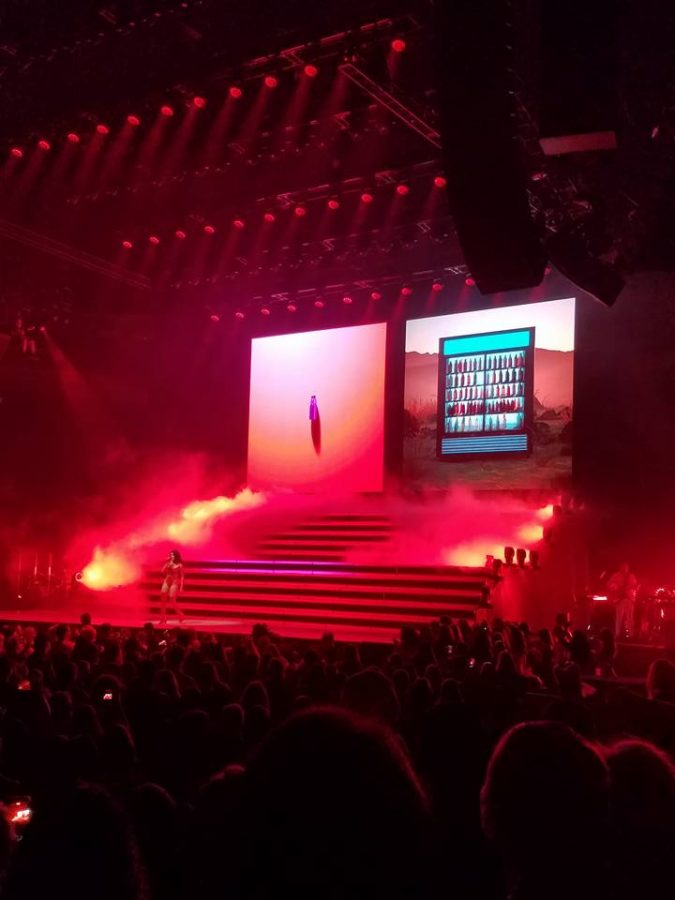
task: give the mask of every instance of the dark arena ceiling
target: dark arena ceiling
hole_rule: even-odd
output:
[[[467,274],[444,194],[437,70],[433,65],[430,1],[341,0],[231,3],[220,0],[130,0],[105,4],[78,0],[4,0],[0,8],[0,299],[9,313],[28,304],[67,320],[79,313],[184,310],[220,316],[334,296],[378,294],[405,284],[427,286]],[[515,3],[518,132],[529,175],[530,204],[544,237],[581,229],[590,253],[625,272],[643,267],[672,268],[675,245],[673,220],[675,101],[673,9],[654,0],[618,3],[616,69],[618,151],[545,158],[539,144],[541,54],[537,42],[538,2]]]

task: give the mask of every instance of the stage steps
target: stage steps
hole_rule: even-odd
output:
[[[388,517],[380,515],[341,515],[336,514],[318,516],[281,532],[268,536],[260,544],[257,550],[257,556],[264,560],[293,560],[333,562],[342,561],[351,550],[368,551],[388,541],[392,532],[392,526]]]
[[[488,608],[492,578],[485,570],[455,567],[354,565],[340,562],[276,560],[205,560],[185,562],[185,586],[179,603],[188,623],[199,621],[204,628],[210,623],[247,634],[254,623],[265,622],[272,629],[290,637],[333,631],[337,639],[354,640],[390,641],[404,625],[418,626],[446,615],[454,619],[465,618],[471,620]],[[151,618],[159,618],[159,592],[162,576],[158,570],[147,573],[143,586],[149,598]]]

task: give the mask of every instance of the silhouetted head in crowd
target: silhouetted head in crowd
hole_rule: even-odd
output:
[[[653,660],[649,668],[647,679],[647,693],[649,698],[653,700],[658,700],[670,703],[675,703],[675,665],[668,660],[664,659]]]
[[[599,883],[604,879],[609,817],[609,773],[603,760],[595,749],[565,725],[545,722],[519,725],[511,729],[500,741],[491,758],[481,794],[482,819],[486,835],[494,842],[504,861],[517,896],[523,897],[568,894],[573,884],[577,895],[598,897]],[[546,883],[546,891],[542,894],[542,883]]]
[[[246,827],[241,829],[242,843],[237,855],[242,864],[236,897],[312,899],[319,895],[337,900],[390,900],[426,897],[428,816],[424,794],[396,737],[382,726],[338,710],[313,709],[293,717],[269,735],[250,760],[245,777],[243,812]]]
[[[342,704],[357,714],[378,719],[389,724],[397,723],[400,717],[400,704],[392,682],[380,671],[373,669],[366,669],[349,677],[343,687]]]

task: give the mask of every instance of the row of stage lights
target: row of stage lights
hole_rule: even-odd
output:
[[[273,224],[277,218],[277,213],[269,210],[262,215],[262,220],[267,224]],[[375,198],[374,193],[365,190],[360,197],[361,202],[367,205],[373,202]],[[332,211],[338,210],[341,206],[341,202],[338,198],[332,197],[326,203],[327,208]],[[396,187],[396,194],[404,197],[410,193],[410,187],[404,183],[399,183]],[[247,224],[243,218],[238,217],[232,220],[232,227],[240,231],[245,229]],[[303,205],[298,205],[293,208],[293,214],[299,218],[303,218],[308,212],[307,207]],[[201,227],[201,232],[208,236],[216,235],[217,228],[210,224],[206,224]],[[445,176],[437,175],[434,179],[434,186],[439,189],[443,189],[447,184]],[[175,229],[174,237],[181,241],[188,237],[187,231],[183,229]],[[150,234],[147,239],[151,245],[158,246],[162,240],[157,234]],[[134,248],[134,242],[128,239],[121,240],[121,245],[126,251]]]
[[[244,88],[234,83],[228,90],[229,97],[236,101],[244,97]],[[277,75],[268,74],[263,77],[263,82],[268,89],[275,89],[281,83]],[[393,52],[398,53],[405,52],[406,44],[402,38],[394,38],[390,45]],[[309,78],[315,78],[319,73],[319,68],[314,64],[308,63],[303,66],[304,75]],[[190,105],[195,109],[204,109],[208,102],[206,98],[196,94],[192,99]],[[159,111],[162,116],[169,118],[175,116],[175,109],[167,104],[163,104]],[[111,128],[106,124],[100,121],[95,127],[96,133],[102,136],[109,135]],[[142,120],[138,115],[130,114],[126,120],[127,124],[134,128],[142,125]],[[20,159],[24,157],[25,151],[23,147],[16,145],[10,149],[10,154],[13,158]],[[37,142],[37,147],[46,152],[52,149],[51,141],[41,137]],[[66,140],[72,144],[79,144],[82,140],[77,132],[69,132],[66,136]]]

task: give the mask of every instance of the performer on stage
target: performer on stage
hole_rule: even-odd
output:
[[[167,606],[173,608],[177,614],[180,622],[183,622],[183,612],[177,605],[177,599],[183,589],[184,575],[184,568],[181,554],[176,549],[169,552],[168,558],[162,569],[164,579],[161,589],[160,625],[166,625]]]
[[[615,633],[618,638],[633,637],[635,630],[635,611],[638,583],[636,576],[631,573],[629,565],[624,563],[617,572],[612,575],[607,584],[608,594],[614,604],[615,612]]]

